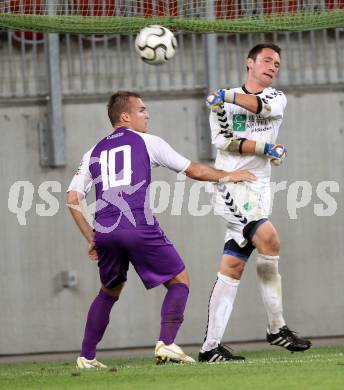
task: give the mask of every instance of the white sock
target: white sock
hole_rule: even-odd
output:
[[[218,273],[218,278],[211,294],[208,310],[208,321],[205,341],[201,349],[202,352],[216,348],[222,338],[232,311],[240,280],[234,279],[225,275]]]
[[[270,333],[278,333],[280,328],[284,326],[285,322],[283,316],[281,282],[281,277],[278,271],[278,264],[279,256],[269,256],[258,253],[257,260],[257,278],[263,301],[267,314]]]

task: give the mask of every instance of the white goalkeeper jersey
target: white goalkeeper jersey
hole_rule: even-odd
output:
[[[250,140],[267,142],[268,143],[275,143],[278,135],[279,128],[282,122],[284,110],[287,103],[287,99],[283,92],[279,91],[271,87],[264,89],[261,93],[257,94],[265,104],[269,104],[271,108],[271,112],[269,116],[265,118],[233,104],[228,103],[224,103],[224,107],[227,113],[230,128],[232,129],[236,137],[243,137]],[[271,172],[271,164],[268,158],[254,155],[243,155],[235,153],[231,153],[225,150],[229,140],[221,130],[216,113],[211,112],[210,117],[210,122],[212,143],[217,148],[217,154],[215,164],[216,168],[228,171],[247,169],[257,176],[257,182],[253,183],[253,187],[257,187],[269,183]],[[232,89],[236,92],[241,93],[249,93],[244,86]]]

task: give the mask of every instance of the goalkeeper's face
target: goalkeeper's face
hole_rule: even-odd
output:
[[[248,77],[253,79],[265,88],[271,85],[274,80],[277,76],[279,70],[280,64],[280,58],[279,54],[272,49],[268,48],[264,48],[262,51],[257,54],[256,59],[251,58],[247,59]]]
[[[130,97],[130,108],[127,114],[127,126],[132,129],[139,132],[147,132],[147,130],[149,115],[146,107],[143,102],[140,98]]]

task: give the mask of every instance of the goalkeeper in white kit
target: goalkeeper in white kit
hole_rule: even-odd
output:
[[[251,49],[246,60],[247,76],[244,86],[226,90],[221,89],[207,97],[207,105],[211,109],[210,120],[212,143],[216,146],[217,152],[215,168],[229,171],[246,169],[255,174],[258,180],[248,183],[233,183],[214,185],[213,201],[215,213],[221,215],[226,221],[226,231],[224,249],[216,282],[211,294],[208,311],[208,319],[205,338],[199,356],[199,362],[213,362],[245,359],[234,354],[220,343],[230,317],[244,268],[253,250],[258,249],[256,266],[258,282],[268,320],[266,339],[272,345],[281,346],[292,352],[303,351],[311,347],[311,341],[299,337],[287,327],[283,316],[281,286],[281,278],[278,269],[280,246],[278,233],[268,218],[270,207],[270,186],[271,164],[278,165],[287,157],[285,147],[276,143],[279,128],[282,122],[284,110],[287,102],[284,93],[271,87],[272,82],[277,76],[280,65],[280,48],[273,44],[259,44]]]

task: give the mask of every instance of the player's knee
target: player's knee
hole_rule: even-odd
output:
[[[275,244],[273,245],[275,245],[274,250],[276,254],[277,252],[277,255],[280,251],[280,240],[278,234],[276,234],[276,236],[274,240],[275,240]]]
[[[237,264],[229,269],[229,276],[234,279],[240,280],[244,270],[245,266],[245,262],[243,261],[241,261],[241,262]]]
[[[110,288],[103,286],[102,285],[102,290],[108,295],[109,295],[113,297],[118,297],[118,299],[120,295],[125,283],[122,283],[114,287]]]
[[[274,255],[278,255],[280,250],[280,241],[277,232],[273,231],[263,237],[260,244],[257,248],[258,249],[260,253],[265,253],[263,254],[274,256]]]
[[[238,258],[224,256],[224,257],[221,262],[220,271],[220,273],[231,278],[238,280],[240,280],[246,264],[245,261]]]
[[[277,233],[276,233],[272,235],[269,241],[269,245],[268,246],[270,250],[273,254],[278,254],[280,250],[280,241]]]
[[[164,283],[165,287],[167,287],[167,288],[173,284],[183,284],[187,286],[189,289],[190,285],[190,282],[188,273],[186,269],[186,267],[184,270],[174,277],[168,281]]]

